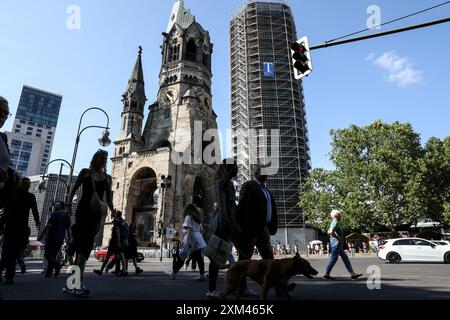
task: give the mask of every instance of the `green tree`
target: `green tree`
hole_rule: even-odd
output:
[[[415,206],[415,210],[423,212],[424,217],[443,223],[450,223],[449,217],[450,201],[450,136],[442,141],[438,138],[432,137],[427,142],[423,150],[423,157],[418,161],[417,174],[411,184],[410,188],[409,201]]]
[[[330,211],[332,207],[341,209],[344,213],[346,227],[352,229],[370,229],[377,224],[383,225],[394,231],[401,225],[408,224],[425,214],[420,209],[419,201],[412,201],[417,191],[416,185],[419,181],[417,167],[423,153],[420,143],[420,136],[414,132],[410,124],[404,124],[397,122],[387,124],[379,120],[368,126],[360,127],[353,125],[346,129],[331,130],[332,142],[330,158],[336,169],[330,172],[314,170],[301,189],[300,198],[300,204],[308,218],[314,222],[320,210]],[[325,182],[327,187],[322,187]],[[330,207],[326,208],[327,203]]]

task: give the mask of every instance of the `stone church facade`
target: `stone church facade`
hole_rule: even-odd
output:
[[[183,207],[190,202],[194,202],[204,209],[206,215],[210,214],[215,200],[213,180],[216,165],[202,158],[204,149],[213,150],[211,155],[220,160],[220,151],[217,138],[210,141],[203,141],[203,133],[209,129],[217,129],[216,116],[212,108],[211,81],[211,67],[212,45],[209,35],[184,6],[183,0],[179,0],[174,4],[167,29],[163,32],[162,57],[162,64],[159,76],[159,88],[156,101],[150,105],[146,121],[144,113],[146,102],[141,48],[122,100],[123,106],[120,136],[116,139],[112,170],[114,201],[115,208],[122,211],[127,222],[136,224],[141,247],[154,243],[160,243],[162,238],[159,234],[159,229],[174,228],[180,231],[183,220]],[[107,220],[104,225],[103,244],[107,244],[111,233],[111,221]],[[164,177],[170,177],[170,185],[161,186]]]

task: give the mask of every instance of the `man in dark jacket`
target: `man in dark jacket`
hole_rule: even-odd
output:
[[[239,260],[244,260],[251,259],[255,245],[263,259],[274,259],[273,253],[270,241],[270,235],[274,235],[277,231],[278,225],[278,219],[277,215],[276,204],[272,195],[264,183],[267,181],[267,175],[264,175],[264,167],[257,165],[254,170],[254,178],[244,183],[241,189],[239,199],[238,222],[242,231],[240,239],[235,243],[239,254]]]
[[[19,256],[20,252],[27,243],[28,240],[27,235],[29,215],[30,210],[32,210],[36,226],[39,230],[40,224],[39,215],[35,196],[31,193],[29,191],[31,183],[29,178],[22,178],[21,186],[11,204],[11,208],[6,211],[6,219],[4,235],[3,254],[1,265],[6,268],[5,280],[5,284],[11,284],[15,275],[16,260]]]
[[[58,252],[60,251],[65,238],[66,232],[70,225],[70,221],[64,211],[65,207],[65,203],[59,201],[54,204],[54,210],[47,224],[47,240],[45,246],[45,257],[48,261],[48,265],[46,271],[46,277],[51,277],[53,270],[55,270],[55,277],[57,277],[60,271],[61,267],[61,263],[57,259]]]

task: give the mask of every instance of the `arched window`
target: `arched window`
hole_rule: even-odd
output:
[[[194,39],[193,41],[192,39],[188,41],[186,49],[186,60],[192,61],[196,61],[197,49]]]
[[[177,44],[175,44],[169,47],[169,62],[176,61],[179,59],[179,45]]]

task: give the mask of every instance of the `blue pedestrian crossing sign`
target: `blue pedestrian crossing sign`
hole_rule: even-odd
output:
[[[274,67],[274,63],[270,62],[263,62],[263,67],[264,77],[274,78],[275,69]]]

